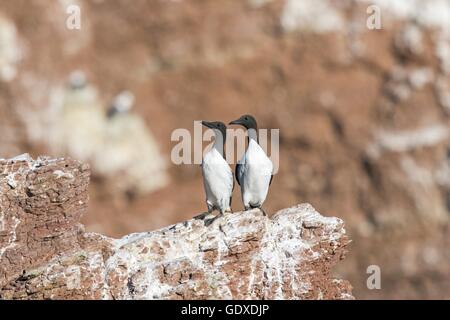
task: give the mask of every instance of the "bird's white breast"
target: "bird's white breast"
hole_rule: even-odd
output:
[[[202,169],[206,195],[208,200],[215,204],[219,202],[223,199],[229,199],[231,195],[233,187],[233,175],[230,167],[221,154],[214,148],[205,154],[202,164]]]
[[[253,205],[258,205],[263,203],[267,195],[269,186],[273,170],[273,165],[271,161],[264,151],[257,142],[251,139],[247,150],[242,161],[241,174],[243,177],[241,187],[244,203],[244,205],[250,204]]]

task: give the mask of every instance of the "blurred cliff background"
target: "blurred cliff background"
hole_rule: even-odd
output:
[[[178,128],[193,130],[193,121],[202,119],[230,121],[245,113],[255,114],[262,128],[280,128],[280,172],[275,176],[265,208],[268,213],[302,202],[309,202],[322,214],[344,218],[352,242],[348,257],[335,273],[352,282],[356,298],[450,298],[450,130],[450,1],[446,0],[341,0],[229,0],[144,0],[78,1],[0,0],[0,158],[8,158],[27,152],[33,155],[70,156],[90,163],[93,173],[90,194],[89,212],[84,218],[87,229],[116,237],[133,232],[151,230],[191,217],[205,209],[201,172],[198,165],[174,165],[170,160],[172,131]],[[366,268],[373,264],[380,266],[382,274],[381,290],[368,290]],[[81,7],[81,30],[66,28],[67,9],[71,4]],[[367,20],[374,12],[369,5],[380,9],[382,29],[368,29]],[[239,191],[236,187],[233,208],[241,210]]]

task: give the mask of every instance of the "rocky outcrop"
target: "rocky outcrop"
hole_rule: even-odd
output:
[[[344,257],[349,240],[346,236],[343,221],[337,218],[321,216],[310,204],[304,204],[281,210],[269,219],[258,210],[228,214],[206,227],[204,221],[193,219],[151,232],[131,234],[121,239],[114,239],[91,233],[85,233],[79,220],[86,208],[88,199],[89,167],[73,160],[40,158],[36,160],[24,156],[10,160],[0,160],[0,299],[275,299],[352,299],[351,286],[347,281],[331,278],[330,269]]]

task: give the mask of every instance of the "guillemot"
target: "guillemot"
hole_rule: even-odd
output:
[[[76,70],[70,73],[68,82],[69,86],[72,90],[79,90],[85,88],[87,85],[87,79],[86,75],[83,71],[79,70]]]
[[[213,130],[215,135],[215,139],[213,147],[204,155],[201,166],[202,170],[204,186],[206,195],[206,202],[208,211],[195,217],[197,219],[202,219],[215,210],[217,210],[221,213],[214,218],[207,221],[204,225],[209,225],[226,212],[231,212],[232,192],[234,188],[234,180],[232,171],[224,157],[224,146],[226,139],[226,127],[224,123],[220,122],[212,122],[202,121],[202,125],[203,125]]]
[[[230,122],[229,124],[240,125],[244,126],[247,130],[248,134],[248,147],[244,155],[237,165],[235,171],[236,179],[241,188],[242,199],[245,210],[256,208],[258,208],[266,215],[265,211],[261,208],[267,196],[269,187],[272,181],[273,175],[273,164],[264,151],[258,143],[258,134],[257,123],[254,117],[250,115],[243,115],[238,119]]]
[[[132,107],[135,101],[135,98],[133,94],[129,91],[125,90],[120,93],[114,98],[112,103],[110,107],[107,112],[107,117],[110,118],[114,117],[115,115],[128,112]]]

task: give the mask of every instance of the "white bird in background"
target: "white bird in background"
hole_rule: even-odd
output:
[[[125,90],[116,95],[112,100],[106,113],[104,112],[105,125],[102,144],[98,147],[98,151],[93,162],[95,167],[100,175],[108,176],[112,174],[116,177],[121,177],[108,185],[114,189],[122,190],[131,195],[143,194],[151,192],[160,188],[167,184],[168,180],[168,176],[166,170],[166,162],[158,147],[158,143],[142,117],[137,113],[130,112],[135,104],[135,96],[132,92]]]
[[[85,73],[79,69],[71,72],[67,80],[65,88],[56,88],[52,91],[50,99],[50,113],[48,126],[43,127],[43,131],[47,134],[45,138],[53,153],[68,155],[82,161],[91,161],[99,145],[102,141],[102,137],[104,130],[104,112],[95,86],[89,83]]]
[[[68,83],[69,81],[69,87],[74,90],[84,88],[87,84],[87,80],[86,76],[84,72],[80,70],[76,70],[70,73]]]
[[[220,122],[212,122],[202,121],[203,125],[213,130],[215,134],[215,139],[213,147],[204,155],[201,167],[202,167],[202,171],[208,211],[195,217],[196,219],[200,219],[216,210],[220,212],[216,217],[207,221],[204,225],[209,225],[210,224],[226,212],[231,212],[232,192],[234,188],[234,180],[232,171],[224,157],[224,147],[226,139],[226,127],[224,123]]]
[[[118,94],[113,100],[112,104],[108,110],[107,115],[108,118],[111,118],[118,114],[125,113],[129,112],[133,106],[135,101],[135,97],[134,94],[129,91],[125,90]]]
[[[254,117],[250,115],[244,115],[236,120],[230,122],[230,124],[241,125],[247,129],[248,133],[248,147],[243,157],[236,166],[236,179],[241,188],[242,200],[246,211],[253,208],[259,208],[265,216],[266,214],[262,208],[262,206],[267,196],[269,187],[272,181],[273,175],[273,164],[264,151],[258,143],[257,123]]]

